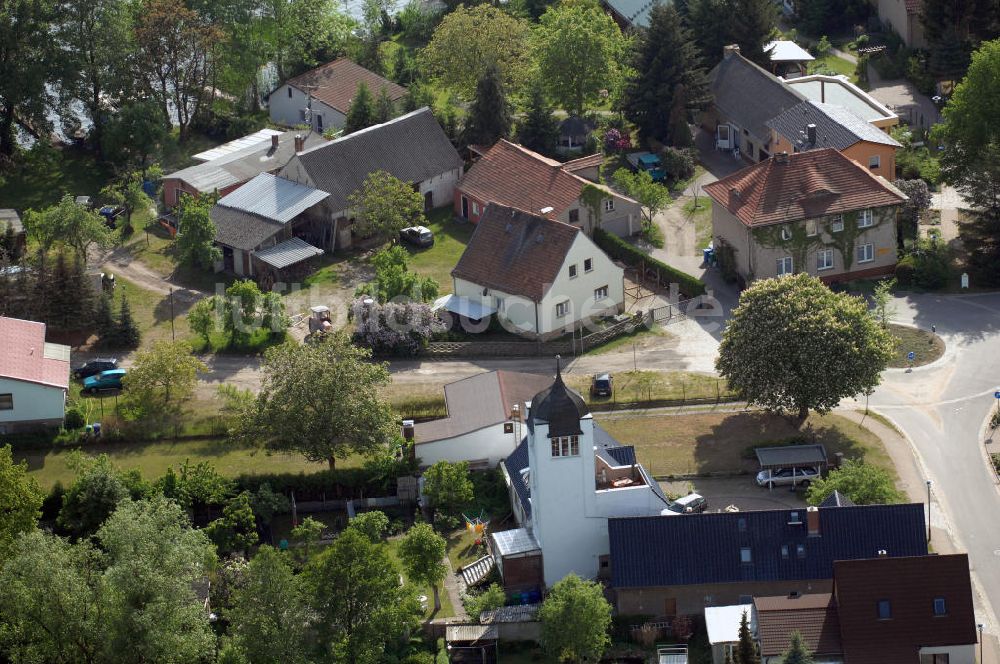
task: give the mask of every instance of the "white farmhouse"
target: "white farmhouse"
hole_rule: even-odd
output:
[[[352,102],[361,83],[366,84],[374,100],[384,90],[393,102],[399,102],[407,93],[406,89],[361,66],[346,58],[340,58],[287,80],[269,95],[268,100],[271,121],[277,124],[293,127],[301,125],[310,125],[311,129],[321,134],[328,130],[342,128]]]
[[[616,264],[577,226],[531,214],[514,208],[490,205],[479,219],[477,226],[461,258],[452,272],[454,293],[437,301],[434,306],[473,321],[484,319],[495,313],[507,329],[527,337],[545,339],[559,336],[576,329],[590,319],[621,313],[624,309],[624,269]]]
[[[70,348],[64,345],[45,343],[45,323],[0,317],[0,434],[57,427],[62,425],[69,382],[70,362]]]
[[[673,515],[669,502],[656,482],[636,460],[634,447],[620,445],[596,424],[582,397],[566,386],[558,370],[555,381],[527,404],[526,438],[501,466],[510,494],[515,517],[521,528],[491,534],[491,547],[508,593],[551,586],[571,572],[583,578],[595,578],[607,573],[609,562],[608,518],[612,517]],[[532,571],[542,572],[532,579]]]

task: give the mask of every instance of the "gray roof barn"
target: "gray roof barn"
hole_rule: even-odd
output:
[[[898,147],[902,146],[887,133],[871,124],[844,107],[807,100],[767,121],[766,125],[788,139],[801,151],[830,147],[839,150],[843,150],[860,141],[864,141]],[[815,125],[815,141],[810,141],[807,128],[810,124]]]
[[[279,222],[243,211],[216,205],[211,209],[211,218],[216,228],[215,242],[245,251],[251,251],[285,227]]]
[[[372,126],[295,155],[280,172],[281,176],[330,193],[328,204],[333,211],[349,208],[349,196],[360,188],[370,173],[382,170],[405,182],[417,183],[459,168],[463,165],[463,161],[429,109],[425,107],[383,124]]]
[[[781,80],[742,56],[738,51],[728,50],[724,58],[710,73],[710,81],[715,106],[722,121],[731,122],[750,132],[759,140],[765,143],[771,134],[766,122],[804,101],[806,97],[784,84]]]
[[[286,179],[263,173],[218,201],[217,205],[247,212],[282,223],[286,223],[311,207],[321,202],[329,196],[327,193]]]

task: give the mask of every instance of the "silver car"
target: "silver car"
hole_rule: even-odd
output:
[[[807,487],[813,479],[819,476],[819,469],[815,467],[805,467],[801,468],[793,468],[771,469],[763,470],[758,473],[756,477],[756,481],[759,486],[770,488],[775,486],[792,485]]]

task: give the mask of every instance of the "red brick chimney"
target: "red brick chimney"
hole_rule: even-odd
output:
[[[818,508],[814,506],[809,506],[806,513],[807,519],[807,532],[809,537],[819,537],[821,533],[820,530],[820,513]]]
[[[271,137],[271,147],[276,150],[279,146],[279,139],[280,135],[278,134],[273,134]]]
[[[302,135],[298,134],[294,138],[294,145],[296,154],[304,150],[304,139]]]

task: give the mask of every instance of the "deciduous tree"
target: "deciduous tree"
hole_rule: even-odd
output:
[[[19,535],[33,531],[36,526],[44,496],[35,478],[27,474],[27,462],[14,463],[11,445],[0,446],[0,502],[4,507],[0,512],[0,564],[10,550]]]
[[[879,383],[881,374],[895,350],[895,342],[890,333],[875,322],[869,314],[864,299],[833,292],[815,277],[803,273],[792,276],[757,281],[741,294],[740,302],[724,332],[716,367],[734,389],[751,404],[776,411],[792,409],[803,422],[811,409],[825,414],[844,398],[872,391]]]
[[[132,365],[123,380],[125,401],[123,405],[128,417],[145,422],[167,423],[178,419],[182,413],[184,405],[193,395],[199,373],[207,371],[208,367],[200,360],[191,354],[190,346],[184,342],[157,341],[147,350],[138,351]]]
[[[411,581],[423,585],[432,587],[435,612],[441,609],[439,586],[448,570],[443,562],[446,554],[446,542],[428,523],[416,523],[407,533],[400,544],[400,554],[405,572]]]
[[[390,406],[378,393],[378,388],[390,382],[386,365],[371,362],[371,351],[353,345],[344,332],[335,332],[307,345],[283,345],[270,348],[265,354],[261,390],[250,412],[241,418],[232,432],[235,438],[261,443],[270,448],[296,451],[313,461],[327,460],[332,469],[337,458],[343,459],[353,453],[370,453],[389,443],[396,434],[396,419]]]
[[[444,86],[468,101],[473,98],[477,83],[491,64],[497,65],[506,90],[517,92],[527,72],[530,27],[527,22],[489,4],[481,4],[473,7],[460,6],[446,16],[437,27],[430,42],[420,55],[421,66],[433,77],[437,77]]]
[[[41,211],[29,210],[24,217],[24,226],[28,236],[39,244],[42,249],[46,251],[58,243],[73,249],[80,255],[85,257],[90,246],[97,244],[101,246],[110,246],[113,237],[101,216],[76,203],[72,195],[66,194],[61,198],[59,203]]]
[[[896,503],[903,500],[903,496],[896,488],[891,474],[884,469],[860,460],[846,460],[840,469],[831,470],[827,478],[818,478],[811,483],[806,496],[810,505],[818,505],[834,491],[838,491],[859,505]]]
[[[347,113],[343,129],[344,134],[349,134],[376,124],[377,120],[377,113],[374,100],[370,90],[366,83],[360,81]]]
[[[634,73],[625,85],[622,105],[626,117],[637,126],[643,138],[672,143],[671,111],[681,109],[685,131],[687,113],[706,107],[710,97],[705,71],[700,64],[695,44],[690,33],[684,26],[676,9],[668,3],[655,4],[651,12],[649,29],[641,33],[632,66]]]
[[[408,269],[408,253],[402,246],[394,245],[375,254],[371,261],[375,271],[375,279],[357,289],[357,295],[372,295],[382,304],[401,297],[419,302],[429,302],[438,296],[439,284],[431,277],[423,277]]]
[[[76,479],[63,496],[63,503],[57,522],[62,532],[67,533],[76,539],[89,537],[97,531],[123,500],[130,497],[129,489],[121,475],[107,456],[102,454],[91,463],[84,464],[78,468]]]
[[[509,137],[513,119],[498,67],[494,64],[490,64],[477,84],[475,96],[471,104],[466,118],[464,130],[464,139],[467,144],[489,146],[498,140]]]
[[[361,188],[350,195],[349,202],[359,215],[355,230],[362,236],[391,237],[404,227],[424,224],[423,205],[423,197],[408,183],[404,182],[384,171],[379,170],[371,173],[367,176]]]
[[[616,183],[632,198],[639,202],[642,207],[643,220],[645,224],[649,225],[653,224],[654,217],[671,203],[670,191],[663,185],[653,181],[652,177],[648,171],[641,170],[633,172],[627,169],[621,168],[615,174]]]
[[[473,487],[469,474],[468,463],[464,461],[460,462],[451,462],[442,460],[437,462],[424,472],[424,495],[430,502],[434,509],[453,517],[457,516],[462,508],[473,499]]]
[[[905,194],[908,199],[901,207],[897,222],[897,235],[898,247],[901,251],[908,245],[913,245],[918,237],[918,227],[920,214],[929,209],[932,202],[932,197],[926,181],[918,179],[910,180],[894,180],[893,185]]]
[[[572,573],[555,584],[539,609],[538,616],[541,623],[541,642],[544,650],[551,657],[560,661],[599,661],[611,641],[608,632],[611,622],[611,606],[605,598],[601,586],[595,582],[582,580],[576,574]]]
[[[389,521],[385,513],[378,510],[372,510],[372,511],[361,513],[351,520],[348,527],[354,529],[363,534],[373,543],[378,543],[382,541],[389,526]]]
[[[215,263],[221,259],[221,251],[215,244],[216,228],[211,218],[211,210],[214,204],[212,197],[202,197],[184,196],[178,207],[178,231],[175,242],[180,260],[184,263],[207,270],[212,269]]]
[[[249,492],[244,491],[229,501],[224,508],[222,516],[209,524],[204,531],[223,554],[233,552],[242,553],[258,542],[254,513],[251,506]]]
[[[587,108],[597,104],[602,90],[617,92],[621,86],[624,61],[628,43],[615,21],[593,0],[562,0],[557,4],[548,8],[532,35],[532,52],[538,67],[540,78],[554,102],[572,114],[579,115]]]

